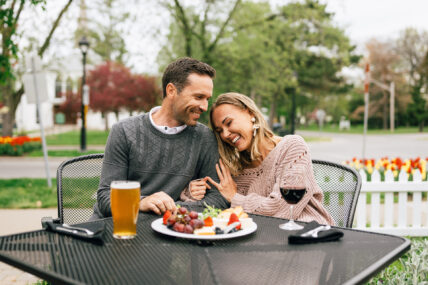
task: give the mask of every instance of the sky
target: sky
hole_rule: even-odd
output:
[[[375,38],[380,40],[397,38],[402,30],[408,27],[412,27],[428,31],[428,20],[427,16],[428,6],[428,0],[325,0],[320,2],[327,3],[327,10],[335,13],[334,19],[339,26],[345,29],[346,33],[351,39],[351,41],[359,47],[363,48],[365,42],[372,38]]]

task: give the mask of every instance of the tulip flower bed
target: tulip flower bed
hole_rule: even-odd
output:
[[[381,176],[381,180],[384,181],[385,173],[386,171],[391,170],[393,174],[396,181],[398,181],[399,174],[402,170],[408,174],[408,181],[413,181],[413,175],[418,168],[422,177],[422,181],[427,181],[427,170],[428,156],[425,160],[418,157],[414,159],[409,159],[403,160],[399,157],[391,159],[385,157],[376,161],[375,159],[361,159],[353,158],[350,162],[349,160],[343,163],[355,169],[358,171],[363,169],[367,175],[367,181],[371,181],[371,176],[374,170],[377,169]]]
[[[31,138],[27,136],[20,136],[18,137],[0,137],[0,155],[19,156],[23,155],[25,153],[41,149],[41,141],[40,137]]]

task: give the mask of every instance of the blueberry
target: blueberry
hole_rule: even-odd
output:
[[[224,234],[223,230],[222,230],[218,227],[215,228],[215,233],[218,234]]]

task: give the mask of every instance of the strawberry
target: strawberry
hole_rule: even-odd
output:
[[[235,222],[240,222],[238,216],[234,213],[233,212],[230,216],[229,220],[227,225],[229,225]],[[241,224],[239,224],[236,228],[237,230],[241,229]]]
[[[163,224],[166,225],[167,225],[168,218],[172,215],[170,214],[172,214],[170,210],[168,210],[164,213],[163,218]]]
[[[211,217],[209,215],[208,217],[204,219],[204,226],[213,226],[213,221]]]

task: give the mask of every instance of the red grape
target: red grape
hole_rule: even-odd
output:
[[[183,215],[187,213],[187,208],[183,207],[181,207],[178,209],[179,213]]]
[[[171,225],[171,226],[175,224],[176,222],[176,217],[177,216],[173,215],[169,217],[167,221],[167,225]]]
[[[184,228],[184,232],[187,233],[192,234],[193,232],[193,227],[189,225],[186,225]]]
[[[194,211],[192,211],[189,213],[189,217],[192,219],[197,219],[198,217],[198,213]]]
[[[179,223],[175,223],[173,227],[174,230],[178,232],[184,232],[185,227],[184,224]]]

